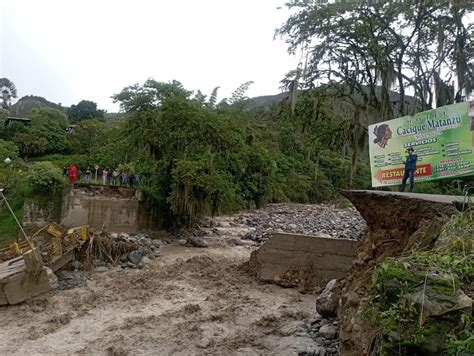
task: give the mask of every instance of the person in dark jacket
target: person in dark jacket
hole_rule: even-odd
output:
[[[85,179],[88,184],[90,184],[92,176],[92,172],[90,168],[91,167],[87,167],[85,174]]]
[[[408,156],[406,156],[405,167],[405,171],[404,176],[402,180],[401,191],[403,192],[405,189],[406,183],[409,178],[410,186],[409,191],[413,193],[414,183],[414,177],[416,169],[417,160],[417,156],[418,155],[414,154],[414,150],[411,146],[407,150]]]

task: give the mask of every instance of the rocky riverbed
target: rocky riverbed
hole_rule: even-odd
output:
[[[56,354],[80,353],[85,354],[204,354],[255,355],[281,354],[288,355],[339,355],[338,320],[330,317],[322,317],[315,310],[316,294],[301,294],[297,290],[260,283],[241,269],[242,264],[248,260],[251,253],[274,232],[327,235],[334,238],[358,239],[365,228],[365,222],[353,208],[342,209],[329,205],[273,204],[262,209],[243,212],[235,215],[206,218],[197,226],[157,240],[145,234],[109,234],[111,240],[136,244],[138,249],[122,254],[115,264],[95,259],[87,271],[79,261],[73,261],[68,270],[58,271],[59,289],[47,295],[43,295],[21,305],[0,309],[0,317],[4,322],[0,338],[7,341],[0,349],[2,354]]]
[[[256,245],[260,245],[274,233],[280,232],[310,235],[326,235],[332,238],[358,240],[366,229],[366,222],[354,207],[341,208],[330,204],[313,205],[301,204],[270,204],[261,209],[242,212],[231,216],[222,216],[215,218],[205,218],[192,232],[195,236],[224,235],[231,234],[238,238],[255,242]]]

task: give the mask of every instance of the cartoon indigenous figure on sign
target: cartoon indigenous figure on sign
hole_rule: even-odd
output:
[[[376,137],[374,141],[374,143],[379,145],[381,148],[385,148],[388,142],[392,137],[392,132],[388,124],[383,124],[379,126],[375,126],[374,130],[373,132]]]

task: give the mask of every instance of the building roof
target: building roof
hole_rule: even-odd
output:
[[[28,125],[31,123],[31,119],[27,118],[13,117],[7,117],[4,123],[5,127],[8,127],[11,123],[16,122],[17,122]]]

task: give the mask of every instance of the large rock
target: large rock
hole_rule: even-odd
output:
[[[327,325],[324,325],[320,328],[319,333],[321,336],[327,339],[331,339],[335,338],[337,334],[337,330],[336,327],[330,324],[325,324]]]
[[[128,260],[132,263],[136,265],[138,265],[145,254],[141,251],[140,250],[137,250],[130,252],[128,256]]]
[[[208,246],[207,242],[200,238],[196,236],[192,236],[188,237],[186,245],[187,245],[200,248],[207,248]]]
[[[162,240],[156,239],[152,240],[153,247],[154,246],[158,248],[162,247],[163,246],[167,244]]]
[[[338,306],[339,298],[339,294],[340,292],[338,287],[338,283],[336,279],[332,279],[326,286],[322,293],[317,297],[316,302],[316,309],[318,313],[324,317],[333,317],[337,315]]]
[[[441,316],[456,311],[465,311],[469,316],[472,312],[472,299],[467,296],[463,291],[459,290],[452,293],[445,291],[436,290],[428,286],[414,293],[407,294],[404,298],[408,303],[416,305],[422,312],[421,321],[423,324],[429,316]]]

